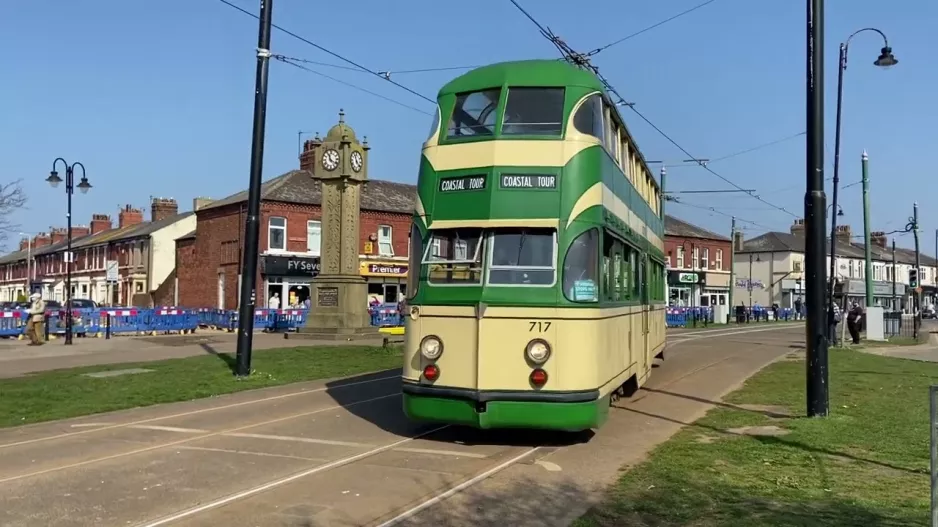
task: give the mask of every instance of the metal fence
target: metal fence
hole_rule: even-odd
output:
[[[899,337],[916,338],[916,320],[914,315],[910,314],[905,314],[901,312],[884,312],[884,337],[888,339],[895,337]]]

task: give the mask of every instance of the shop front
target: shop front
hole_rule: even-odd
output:
[[[893,291],[893,282],[876,281],[872,282],[873,305],[883,307],[887,309],[907,309],[911,304],[911,291],[907,288],[906,284],[896,283]],[[835,290],[838,295],[838,301],[842,303],[845,294],[848,306],[854,302],[864,307],[866,296],[866,285],[864,280],[854,279],[849,279],[844,283],[838,283]]]
[[[408,266],[405,262],[380,260],[362,259],[360,266],[360,274],[367,281],[368,297],[367,302],[371,304],[376,303],[396,303],[402,300],[406,292],[406,285]]]
[[[714,307],[727,305],[729,293],[730,277],[729,273],[705,272],[704,283],[700,305]]]
[[[679,307],[699,306],[701,295],[701,273],[675,270],[668,270],[669,299],[669,305]]]
[[[271,301],[276,294],[280,308],[298,308],[307,307],[311,290],[310,285],[314,277],[318,275],[321,269],[320,257],[262,255],[260,262],[261,274],[264,281],[264,300],[258,299],[258,304],[267,307],[271,307]]]
[[[803,280],[797,278],[793,279],[786,279],[781,279],[781,287],[782,301],[780,305],[781,307],[790,308],[795,308],[797,304],[804,305],[804,296],[805,292]]]

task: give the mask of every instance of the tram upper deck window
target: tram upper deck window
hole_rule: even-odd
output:
[[[430,239],[425,251],[422,263],[429,266],[428,273],[428,283],[436,285],[476,285],[481,283],[483,265],[482,264],[483,244],[482,229],[445,229],[431,231]]]
[[[574,127],[581,133],[591,135],[596,137],[603,141],[605,136],[603,120],[603,105],[601,96],[597,93],[588,97],[578,109],[574,116]]]
[[[491,244],[487,284],[491,285],[536,286],[551,286],[555,283],[556,267],[556,233],[554,229],[511,228],[507,229],[496,229],[490,234]]]
[[[494,134],[497,117],[497,109],[500,97],[501,89],[496,88],[466,93],[457,95],[451,119],[447,131],[447,138],[455,138],[485,136],[490,136]]]
[[[560,136],[563,131],[564,97],[564,88],[522,88],[509,88],[502,126],[502,135]]]

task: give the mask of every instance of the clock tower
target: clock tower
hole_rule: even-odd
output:
[[[338,123],[330,129],[317,147],[312,177],[321,183],[322,239],[321,244],[321,272],[313,281],[311,288],[311,307],[306,326],[300,332],[316,338],[352,339],[379,338],[378,329],[370,325],[371,317],[367,310],[367,285],[360,273],[359,261],[360,247],[360,202],[362,190],[367,183],[368,149],[367,139],[360,143],[353,129],[345,123],[344,111],[340,110]]]

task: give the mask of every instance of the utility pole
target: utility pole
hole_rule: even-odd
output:
[[[829,412],[829,393],[827,321],[824,301],[826,280],[824,249],[825,233],[826,198],[824,189],[824,0],[807,0],[806,39],[806,190],[804,199],[806,227],[806,303],[807,307],[806,342],[807,375],[806,384],[807,416],[812,417],[827,416]]]
[[[731,216],[731,246],[730,259],[729,296],[728,294],[729,311],[727,323],[731,319],[735,309],[734,302],[735,276],[736,224],[735,216]],[[936,239],[938,239],[938,231],[936,231]]]
[[[917,287],[914,293],[914,334],[915,338],[918,338],[918,333],[921,323],[921,303],[922,299],[921,276],[920,249],[919,236],[918,209],[917,202],[913,202],[913,231],[915,247],[915,265],[916,271],[919,275]]]
[[[896,263],[896,257],[895,239],[892,240],[892,290],[891,294],[892,300],[892,311],[897,311],[901,310],[896,306],[896,270],[897,272]]]
[[[272,0],[260,0],[260,8],[254,107],[252,147],[250,166],[250,179],[245,227],[245,241],[240,293],[238,332],[236,358],[236,376],[250,375],[252,346],[254,313],[256,298],[256,281],[259,247],[259,223],[266,113],[272,18]]]
[[[866,307],[871,307],[874,305],[873,298],[873,282],[871,256],[869,188],[868,159],[867,152],[864,150],[861,157],[862,175],[863,216],[864,220],[864,257],[865,261],[864,266]]]

